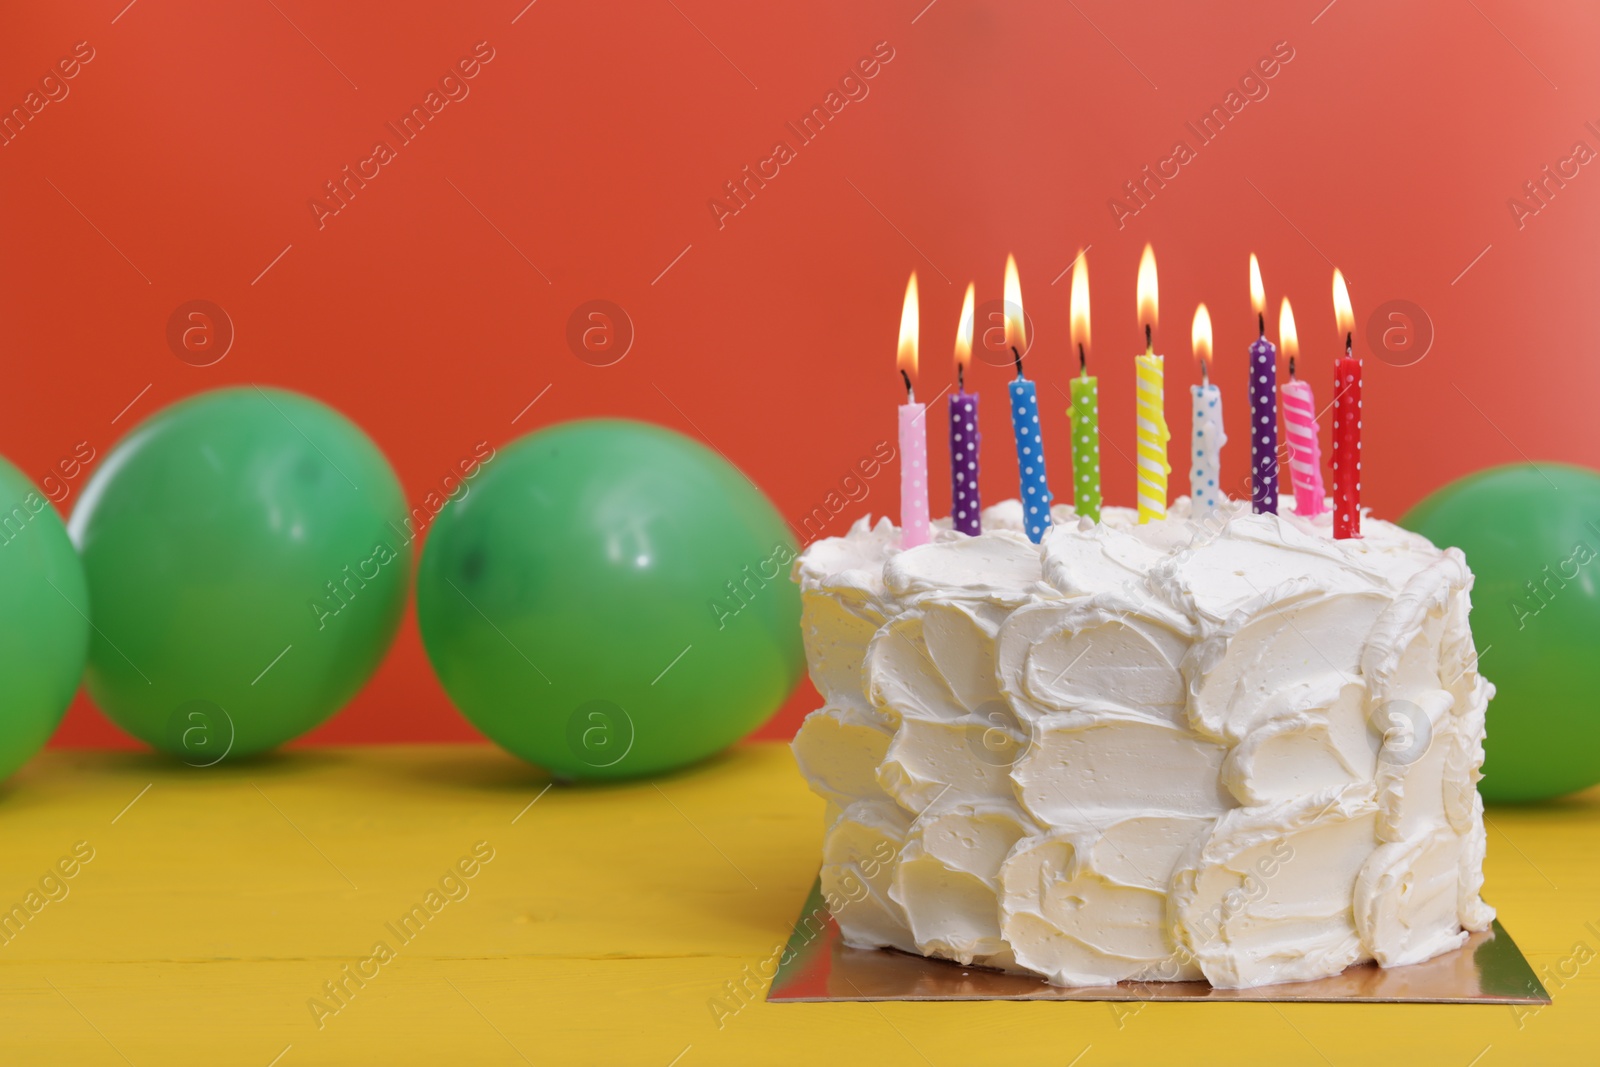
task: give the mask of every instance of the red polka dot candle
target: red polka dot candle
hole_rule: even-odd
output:
[[[907,401],[898,409],[898,424],[901,464],[901,548],[910,548],[926,544],[930,539],[925,406],[915,401],[913,379],[917,371],[918,355],[919,310],[915,272],[908,282],[903,308],[897,352],[897,365],[906,389]]]
[[[958,381],[957,390],[949,399],[952,504],[951,517],[954,530],[973,536],[981,532],[981,499],[979,489],[979,465],[978,394],[965,391],[965,372],[970,365],[974,325],[975,286],[969,283],[964,299],[955,348],[955,359]]]
[[[1346,539],[1361,537],[1360,490],[1361,464],[1361,406],[1362,372],[1361,363],[1353,354],[1353,311],[1346,285],[1341,273],[1335,268],[1333,279],[1333,296],[1338,330],[1344,337],[1345,353],[1335,364],[1335,397],[1333,407],[1333,528],[1335,538]]]

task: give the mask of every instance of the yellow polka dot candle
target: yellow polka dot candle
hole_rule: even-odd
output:
[[[1147,244],[1142,255],[1137,280],[1137,301],[1139,317],[1144,327],[1146,351],[1136,358],[1137,503],[1139,523],[1166,518],[1167,511],[1167,477],[1171,470],[1167,460],[1169,432],[1164,413],[1164,357],[1153,353],[1153,332],[1157,319],[1158,302],[1156,266],[1152,248]]]
[[[1071,432],[1073,467],[1073,503],[1075,512],[1096,522],[1100,521],[1101,498],[1100,439],[1098,408],[1098,378],[1087,375],[1087,350],[1090,340],[1089,294],[1086,252],[1081,252],[1075,263],[1070,302],[1071,338],[1079,356],[1080,374],[1070,382],[1071,406],[1068,413]]]

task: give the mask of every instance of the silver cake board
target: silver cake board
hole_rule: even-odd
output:
[[[813,884],[766,997],[773,1002],[1036,1000],[1045,1001],[1254,1001],[1263,1002],[1549,1004],[1551,999],[1517,945],[1497,920],[1489,931],[1472,935],[1463,947],[1419,964],[1385,969],[1371,963],[1354,965],[1338,975],[1317,980],[1241,989],[1216,989],[1206,982],[1129,982],[1093,987],[1056,987],[1034,977],[918,956],[891,949],[857,949],[845,945],[838,927],[825,906],[819,880]]]

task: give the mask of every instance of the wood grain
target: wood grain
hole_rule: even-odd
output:
[[[407,1064],[889,1064],[1334,1063],[1548,1064],[1595,1062],[1600,980],[1600,793],[1536,809],[1491,809],[1487,895],[1556,998],[1549,1008],[1212,1004],[768,1004],[752,995],[733,1001],[728,987],[783,942],[817,868],[822,804],[805,790],[784,746],[754,743],[689,772],[647,784],[566,787],[484,745],[301,750],[241,766],[196,770],[134,753],[49,751],[0,789],[0,908],[23,905],[0,945],[0,1064],[214,1065]],[[56,864],[83,841],[94,853],[67,879]],[[372,960],[380,941],[393,958]],[[714,997],[736,1011],[712,1011]]]

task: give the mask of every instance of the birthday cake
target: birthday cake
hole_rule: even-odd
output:
[[[1472,576],[1461,553],[1369,517],[1361,539],[1334,540],[1328,516],[1251,515],[1248,502],[1228,502],[1202,518],[1181,498],[1164,520],[1138,525],[1134,512],[1108,507],[1097,525],[1060,506],[1039,545],[1025,537],[1017,501],[985,509],[975,538],[936,523],[930,543],[906,550],[888,519],[813,543],[797,561],[809,672],[826,705],[809,715],[793,744],[802,773],[828,804],[820,881],[846,942],[1043,976],[1056,985],[1203,979],[1224,988],[1323,978],[1367,959],[1387,968],[1419,962],[1458,947],[1495,917],[1480,895],[1486,836],[1477,788],[1490,684],[1479,676],[1468,616]]]

